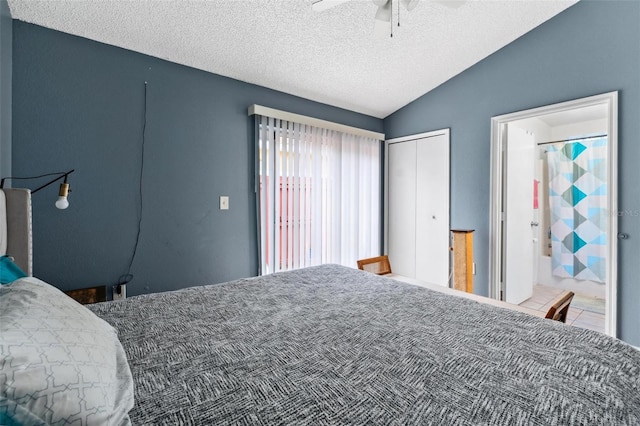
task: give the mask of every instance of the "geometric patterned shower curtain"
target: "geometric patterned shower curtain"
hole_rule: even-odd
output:
[[[549,204],[551,216],[552,272],[553,276],[574,278],[580,280],[589,280],[604,283],[606,275],[607,186],[607,137],[598,137],[548,145],[547,152],[549,176]]]

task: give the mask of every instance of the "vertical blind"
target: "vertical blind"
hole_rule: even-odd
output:
[[[336,263],[355,268],[357,259],[380,255],[380,217],[381,213],[380,168],[380,141],[370,137],[360,136],[264,116],[257,116],[258,136],[257,146],[259,185],[258,196],[261,274],[295,269],[327,263]]]

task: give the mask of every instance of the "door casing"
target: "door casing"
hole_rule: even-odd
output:
[[[618,212],[618,90],[588,97],[526,110],[497,116],[491,118],[491,154],[490,235],[489,291],[490,297],[499,300],[503,286],[502,280],[503,262],[503,229],[502,225],[503,217],[503,197],[502,184],[504,176],[504,163],[505,141],[503,129],[508,122],[596,105],[606,105],[608,112],[608,174],[607,179],[608,189],[608,212]],[[605,333],[611,336],[617,337],[617,243],[618,226],[617,214],[612,213],[609,217],[607,232],[607,259],[605,321]]]

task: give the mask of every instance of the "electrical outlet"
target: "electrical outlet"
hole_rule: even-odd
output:
[[[219,200],[220,206],[220,210],[228,210],[229,208],[229,196],[220,196],[220,202]]]
[[[113,300],[122,300],[126,299],[126,286],[127,285],[124,284],[120,285],[120,293],[118,293],[118,286],[113,286]]]

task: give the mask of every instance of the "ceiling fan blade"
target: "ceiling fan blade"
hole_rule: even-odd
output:
[[[378,6],[375,16],[374,21],[374,34],[375,38],[380,39],[387,37],[391,34],[390,31],[392,31],[389,25],[392,19],[392,4],[391,0],[373,0],[373,3]]]
[[[312,10],[318,12],[330,9],[334,7],[347,2],[351,0],[313,0],[312,3]]]
[[[392,3],[389,1],[385,1],[383,5],[379,6],[376,12],[375,16],[375,20],[380,21],[386,22],[390,22],[392,18]]]
[[[420,0],[401,0],[402,5],[404,6],[407,11],[412,11],[417,5],[419,1]]]

